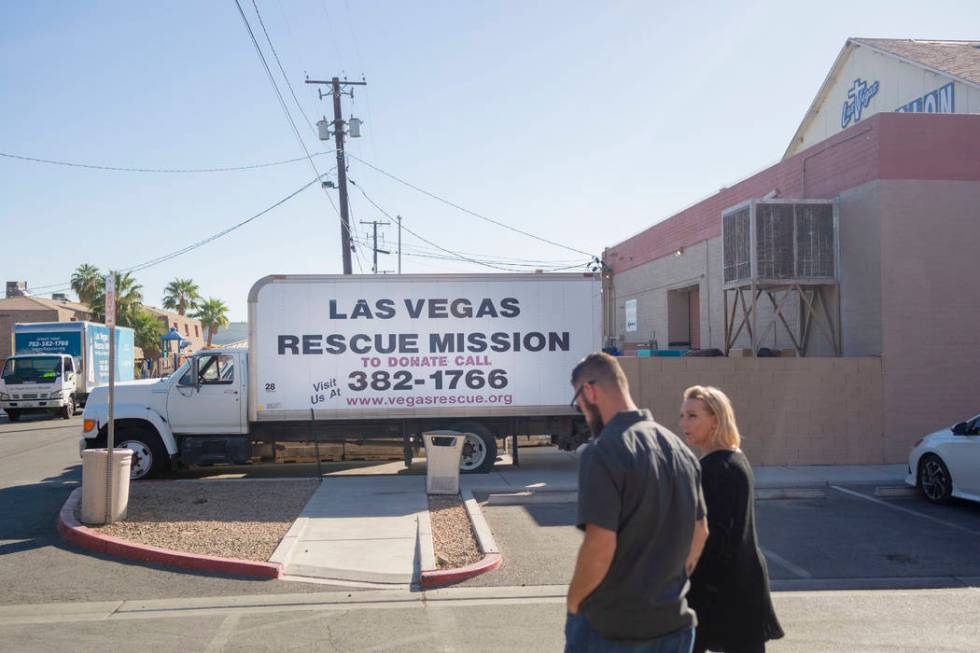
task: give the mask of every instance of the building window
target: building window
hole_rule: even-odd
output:
[[[189,336],[189,327],[187,323],[185,323],[184,326],[185,336]]]
[[[195,337],[200,337],[199,332],[199,328],[197,324],[195,324],[194,327]]]

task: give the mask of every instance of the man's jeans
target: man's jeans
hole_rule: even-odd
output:
[[[608,653],[691,653],[695,634],[694,628],[685,629],[654,640],[609,640],[604,638],[595,631],[581,613],[573,615],[569,613],[566,620],[565,631],[565,653],[590,653],[595,652]]]

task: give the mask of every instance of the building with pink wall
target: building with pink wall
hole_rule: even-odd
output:
[[[808,356],[880,356],[882,373],[880,405],[862,405],[859,397],[841,410],[882,410],[884,429],[883,462],[901,462],[917,437],[980,412],[980,287],[977,249],[980,242],[980,115],[879,113],[738,183],[612,247],[603,254],[610,275],[606,284],[606,335],[610,343],[628,352],[640,347],[741,349],[752,347],[745,332],[730,347],[726,347],[721,213],[744,201],[766,197],[832,200],[838,209],[838,278],[827,303],[839,333],[838,353],[812,331]],[[756,346],[782,351],[793,346],[786,328],[777,323],[772,310],[759,306],[758,322],[773,326]],[[799,299],[787,303],[788,328],[802,317]],[[627,329],[627,305],[636,316]]]

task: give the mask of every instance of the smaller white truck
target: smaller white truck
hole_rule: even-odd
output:
[[[0,378],[0,406],[11,421],[18,421],[23,414],[50,413],[68,420],[75,414],[75,397],[77,390],[77,377],[72,356],[65,354],[32,354],[28,355],[16,355],[6,360]]]
[[[81,321],[71,322],[19,323],[13,326],[12,340],[14,355],[6,360],[0,373],[0,407],[13,422],[25,414],[50,413],[68,419],[74,414],[76,408],[85,406],[92,389],[109,384],[109,328],[103,324]],[[131,381],[134,376],[134,331],[129,328],[119,327],[115,328],[116,349],[116,380],[120,382]]]

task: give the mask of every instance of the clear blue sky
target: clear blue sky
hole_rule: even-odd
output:
[[[255,0],[302,107],[313,122],[330,110],[302,80],[342,74],[369,81],[344,108],[364,120],[363,138],[350,142],[350,153],[464,207],[579,250],[595,253],[779,158],[847,36],[955,39],[978,38],[980,2],[844,1],[805,5],[767,0],[723,3],[625,2],[359,2],[355,0]],[[120,167],[193,168],[256,164],[302,156],[233,1],[217,2],[6,2],[0,9],[0,152]],[[86,261],[105,269],[122,269],[171,252],[252,216],[314,178],[308,162],[236,173],[154,174],[69,168],[0,158],[0,280],[27,280],[31,288],[67,282],[73,269]],[[322,191],[313,187],[271,213],[202,248],[136,274],[149,304],[160,305],[163,287],[176,275],[195,279],[205,295],[224,299],[234,320],[245,320],[248,288],[267,273],[340,273],[339,220]],[[497,259],[576,264],[586,257],[489,225],[398,184],[352,159],[349,173],[386,212],[403,215],[406,226],[444,248]],[[333,148],[315,139],[281,79],[250,0],[241,1],[311,153]],[[486,271],[469,263],[404,256],[404,272]],[[353,187],[351,197],[354,222],[382,217]],[[442,254],[405,233],[406,251]],[[331,156],[315,158],[321,173],[335,165]],[[382,257],[382,269],[395,269],[395,257]]]

